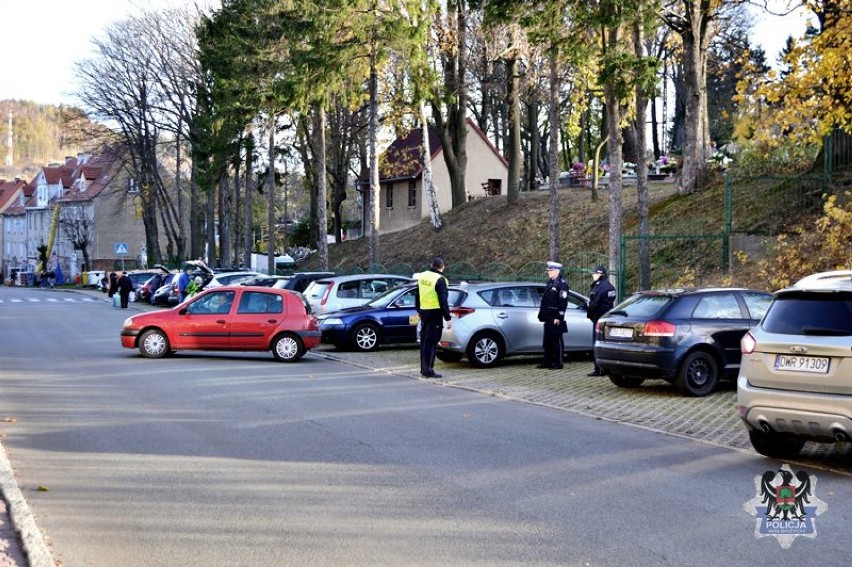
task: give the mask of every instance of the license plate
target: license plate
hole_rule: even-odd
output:
[[[607,337],[618,338],[633,338],[633,329],[631,328],[617,327],[607,328],[608,333]]]
[[[827,374],[829,369],[829,358],[825,357],[801,356],[781,355],[777,355],[774,366],[776,370],[780,370],[796,372]]]
[[[420,322],[420,318],[419,315],[414,314],[416,315],[410,315],[409,318],[409,325],[416,325]]]

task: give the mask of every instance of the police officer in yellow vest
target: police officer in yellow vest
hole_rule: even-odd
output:
[[[418,284],[418,292],[416,296],[416,308],[421,320],[420,341],[420,354],[421,376],[440,379],[441,375],[435,373],[433,368],[438,344],[441,336],[443,321],[447,321],[447,328],[451,327],[451,317],[448,304],[448,297],[447,280],[442,274],[445,268],[444,260],[440,257],[436,257],[432,260],[430,270],[413,275]]]

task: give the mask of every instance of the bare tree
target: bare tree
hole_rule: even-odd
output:
[[[95,234],[95,228],[94,217],[91,208],[81,204],[63,204],[59,214],[59,226],[63,235],[71,244],[73,249],[81,251],[83,258],[83,263],[87,266],[91,266],[89,255],[89,246],[93,242]]]

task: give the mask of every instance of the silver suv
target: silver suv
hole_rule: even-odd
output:
[[[747,333],[741,341],[742,361],[738,378],[737,411],[747,426],[752,446],[761,454],[775,458],[788,458],[798,454],[806,441],[831,442],[852,442],[852,270],[815,274],[801,280],[791,287],[776,292],[769,308],[759,325]]]

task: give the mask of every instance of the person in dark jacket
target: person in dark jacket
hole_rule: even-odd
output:
[[[443,321],[447,321],[447,328],[451,328],[451,315],[449,310],[447,281],[443,274],[445,267],[444,260],[440,257],[434,257],[429,270],[413,275],[418,285],[418,292],[415,296],[415,306],[421,320],[420,341],[420,357],[421,375],[428,378],[439,378],[443,376],[434,372],[434,361],[436,357],[437,347],[442,333]]]
[[[544,324],[543,337],[543,346],[544,354],[542,363],[537,368],[563,369],[564,343],[563,335],[567,330],[567,326],[564,320],[568,302],[569,288],[561,273],[562,267],[560,263],[551,261],[547,263],[546,269],[549,279],[541,301],[537,319]]]
[[[593,344],[596,339],[595,327],[598,320],[608,311],[613,307],[617,294],[615,288],[608,280],[607,270],[603,265],[599,265],[591,273],[593,280],[589,295],[589,304],[586,317],[592,321],[593,329]],[[588,374],[588,376],[603,376],[604,372],[595,362],[593,371]]]
[[[118,275],[114,272],[110,272],[108,279],[108,297],[112,298],[114,294],[118,291]]]
[[[118,280],[117,283],[118,292],[120,296],[120,300],[121,308],[123,309],[128,308],[129,296],[133,288],[132,280],[129,277],[126,270]]]

